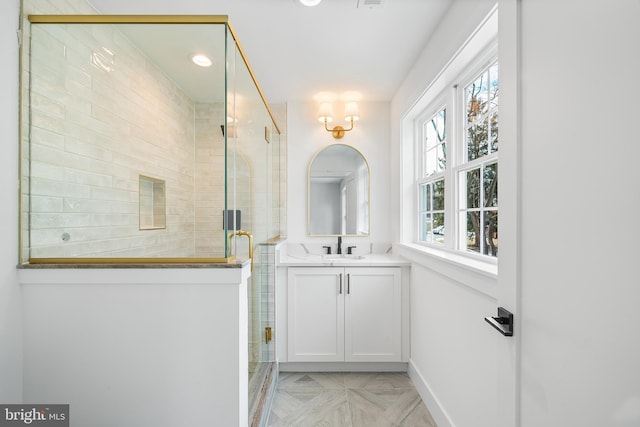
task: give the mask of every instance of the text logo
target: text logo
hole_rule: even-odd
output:
[[[0,405],[0,427],[19,426],[42,426],[69,427],[69,404],[55,404],[51,405],[37,404],[28,404],[20,405],[12,404],[10,405]]]

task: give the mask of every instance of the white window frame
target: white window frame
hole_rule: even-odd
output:
[[[497,264],[497,257],[471,251],[466,249],[466,209],[462,209],[461,198],[466,197],[466,191],[461,186],[460,173],[477,168],[481,168],[492,163],[497,163],[499,169],[498,152],[494,152],[471,161],[467,161],[466,140],[466,109],[464,89],[484,71],[498,60],[496,39],[480,50],[475,58],[465,63],[457,77],[440,83],[447,88],[434,98],[414,119],[413,131],[414,135],[415,176],[414,195],[414,243],[423,246],[457,254],[492,264]],[[420,239],[420,184],[437,181],[444,178],[445,186],[445,239],[444,244],[426,242]],[[423,130],[425,121],[429,121],[444,106],[446,110],[446,167],[443,172],[424,177],[422,167],[423,143],[424,139]],[[448,73],[442,73],[439,78],[443,80]],[[494,210],[481,206],[478,210]]]

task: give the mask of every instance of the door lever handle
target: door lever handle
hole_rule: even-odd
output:
[[[513,321],[514,315],[510,312],[502,307],[498,307],[498,316],[494,317],[491,316],[485,317],[485,321],[491,325],[503,335],[506,336],[513,336]]]

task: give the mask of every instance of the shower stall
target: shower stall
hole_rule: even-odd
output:
[[[30,15],[24,27],[22,57],[20,262],[24,264],[139,266],[221,266],[250,262],[252,271],[248,289],[249,421],[253,426],[262,423],[261,412],[274,379],[274,340],[275,244],[280,234],[281,131],[251,69],[227,16]]]

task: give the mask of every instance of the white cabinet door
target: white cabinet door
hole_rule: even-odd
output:
[[[288,268],[288,324],[288,362],[308,361],[319,362],[345,361],[350,362],[402,362],[402,284],[400,268],[362,268],[322,267],[314,268]]]
[[[320,268],[288,268],[288,360],[292,362],[297,361],[312,361],[319,362],[344,361],[344,268],[322,267]]]
[[[402,333],[401,268],[346,268],[345,274],[345,360],[352,362],[394,362],[401,361],[402,339]]]

